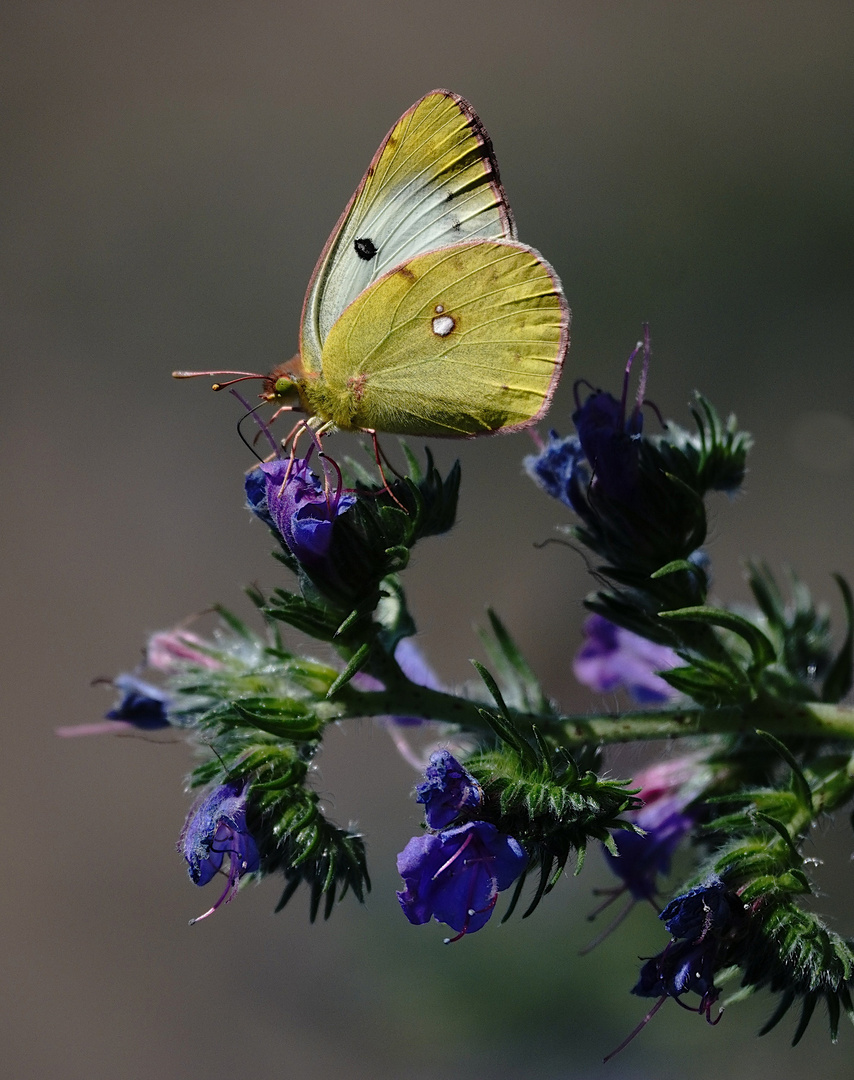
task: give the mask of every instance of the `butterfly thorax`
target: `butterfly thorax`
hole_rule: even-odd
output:
[[[315,377],[308,377],[298,382],[298,391],[305,411],[319,418],[325,423],[332,423],[337,428],[344,431],[354,431],[363,430],[372,426],[366,417],[360,415],[360,404],[363,389],[359,380],[365,380],[365,376],[355,376],[348,380],[348,385],[341,389],[331,386],[322,374]]]

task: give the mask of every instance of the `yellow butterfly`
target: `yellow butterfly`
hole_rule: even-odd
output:
[[[548,409],[568,346],[569,310],[556,274],[535,250],[518,242],[489,137],[469,102],[447,90],[435,90],[416,102],[389,132],[325,245],[308,286],[302,313],[299,354],[265,377],[265,398],[281,407],[302,409],[317,433],[335,429],[427,436],[467,437],[517,429],[535,423]],[[178,377],[204,373],[175,372]]]

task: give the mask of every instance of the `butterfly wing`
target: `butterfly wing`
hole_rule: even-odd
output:
[[[513,239],[515,232],[489,137],[469,102],[447,90],[435,90],[413,105],[389,132],[327,242],[310,281],[303,308],[300,347],[304,371],[316,374],[321,370],[323,348],[330,331],[345,309],[365,290],[394,267],[420,253],[473,239]]]
[[[322,356],[322,374],[304,382],[307,403],[318,416],[346,430],[371,429],[408,435],[463,437],[516,429],[534,423],[548,407],[568,345],[569,310],[555,273],[533,249],[512,242],[483,241],[447,247],[409,258],[362,292],[335,323],[326,340]]]

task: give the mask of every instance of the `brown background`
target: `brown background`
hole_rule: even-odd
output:
[[[715,1031],[671,1004],[606,1073],[599,1063],[646,1009],[628,995],[639,955],[662,947],[664,931],[642,910],[594,956],[578,959],[592,887],[606,876],[594,858],[578,882],[563,882],[532,920],[496,925],[449,949],[438,926],[411,928],[396,909],[394,858],[420,820],[408,793],[415,778],[370,722],[331,736],[318,779],[340,821],[358,821],[368,836],[376,887],[366,908],[345,902],[328,925],[308,927],[304,897],[274,919],[276,885],[267,883],[191,931],[186,924],[211,898],[190,885],[174,845],[185,811],[186,748],[135,739],[55,740],[53,726],[97,719],[110,701],[89,679],[133,667],[145,636],[219,600],[245,612],[240,584],[280,582],[264,531],[241,509],[241,471],[250,463],[234,432],[236,405],[196,384],[172,384],[173,367],[269,367],[294,352],[302,291],[328,232],[389,125],[423,92],[445,85],[470,98],[492,134],[522,238],[543,251],[561,275],[574,312],[572,352],[550,421],[566,431],[575,377],[616,388],[624,359],[648,318],[656,347],[649,392],[663,412],[683,421],[695,386],[757,435],[746,497],[714,504],[710,543],[721,597],[745,598],[739,559],[754,552],[796,565],[838,612],[830,571],[854,572],[854,373],[852,369],[852,7],[846,3],[383,2],[6,2],[1,13],[3,408],[3,821],[5,825],[0,1043],[5,1076],[97,1080],[234,1076],[435,1078],[680,1077],[714,1071],[763,1079],[807,1068],[827,1078],[850,1076],[852,1031],[831,1051],[819,1017],[799,1050],[787,1051],[792,1024],[758,1042],[753,1035],[771,1002],[732,1010]],[[485,605],[495,604],[558,700],[571,709],[603,706],[574,687],[569,669],[589,581],[581,558],[562,547],[535,548],[567,515],[535,491],[519,470],[530,441],[523,435],[436,448],[445,467],[459,454],[465,470],[458,529],[419,548],[406,580],[425,650],[447,682],[467,680]],[[844,823],[816,844],[827,856],[835,926],[852,933],[850,831]]]

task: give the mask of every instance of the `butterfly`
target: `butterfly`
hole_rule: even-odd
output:
[[[263,397],[281,408],[303,411],[318,434],[335,429],[419,436],[469,437],[524,428],[541,418],[549,406],[568,346],[569,310],[555,271],[534,249],[519,243],[490,140],[473,107],[460,96],[439,88],[417,101],[389,131],[326,243],[309,282],[301,317],[299,354],[265,377]],[[221,373],[176,372],[176,377]]]

